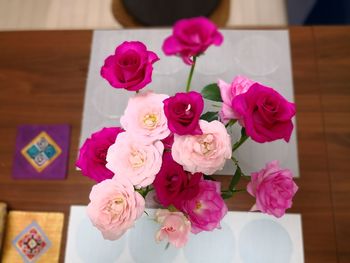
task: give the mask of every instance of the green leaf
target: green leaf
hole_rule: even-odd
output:
[[[206,86],[202,89],[201,93],[203,97],[209,100],[220,102],[222,102],[222,100],[220,90],[217,84],[215,83],[213,83]]]
[[[246,137],[247,135],[246,136],[246,131],[244,127],[242,127],[241,132],[241,137]]]
[[[214,112],[208,111],[210,112],[207,112],[202,115],[201,115],[200,119],[205,120],[209,122],[213,121],[214,120],[218,120],[218,112]]]
[[[229,188],[230,191],[234,192],[235,188],[235,187],[238,183],[240,180],[242,174],[241,170],[239,166],[237,166],[237,168],[233,177],[232,178],[230,183]]]

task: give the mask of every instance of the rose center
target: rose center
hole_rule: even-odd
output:
[[[149,114],[144,115],[143,119],[143,123],[144,127],[150,130],[152,130],[156,128],[159,120],[158,115],[153,113],[149,113]]]
[[[207,134],[203,136],[202,136],[200,140],[199,141],[199,148],[197,151],[199,150],[200,153],[204,155],[208,155],[212,153],[215,149],[215,139],[213,135],[211,134]]]
[[[185,111],[187,113],[185,114],[189,114],[191,109],[191,104],[188,104],[188,105]]]
[[[168,227],[163,227],[163,231],[164,230],[167,232],[175,232],[176,231],[174,227],[172,226],[166,226]]]
[[[130,163],[133,168],[138,168],[144,165],[146,157],[145,159],[144,155],[141,152],[135,149],[134,149],[130,152],[129,161]]]
[[[197,201],[195,205],[195,209],[197,210],[201,209],[202,205],[201,202]]]
[[[107,205],[106,205],[105,209],[110,215],[111,213],[112,220],[118,216],[121,212],[123,209],[124,203],[124,199],[121,197],[117,197],[113,199],[108,201]]]

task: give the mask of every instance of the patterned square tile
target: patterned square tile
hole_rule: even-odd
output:
[[[40,256],[48,250],[51,245],[50,241],[45,234],[36,221],[34,221],[30,224],[18,234],[12,242],[13,245],[21,256],[25,262],[36,262]]]

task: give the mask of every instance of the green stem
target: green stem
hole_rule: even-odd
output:
[[[231,179],[229,186],[229,191],[230,191],[234,192],[235,188],[235,187],[238,183],[240,181],[241,175],[242,174],[241,169],[238,165],[237,163],[236,166],[236,171],[234,175]]]
[[[233,152],[237,150],[249,137],[250,136],[248,136],[244,133],[243,135],[242,133],[240,140],[234,144],[232,151]]]
[[[192,64],[190,72],[188,77],[186,89],[186,92],[189,92],[190,91],[190,87],[194,71],[194,70],[196,63],[196,58],[198,57],[194,56],[193,57],[193,64]]]
[[[236,167],[237,165],[238,167],[238,160],[233,156],[232,155],[231,159]]]
[[[145,198],[149,192],[153,191],[154,189],[149,186],[145,187],[147,188],[135,189],[135,190]]]
[[[246,192],[246,189],[237,189],[233,191],[234,193],[241,192]]]
[[[234,125],[237,121],[238,120],[231,120],[224,126],[227,128]]]
[[[239,192],[246,192],[246,189],[237,189],[232,191],[230,190],[225,190],[221,191],[221,195],[223,199],[229,199],[233,197],[234,195],[235,194]]]

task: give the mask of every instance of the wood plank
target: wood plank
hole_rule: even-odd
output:
[[[327,162],[319,160],[326,160],[327,156],[321,107],[320,89],[318,85],[317,68],[312,32],[312,28],[307,27],[303,28],[297,27],[291,27],[290,31],[293,77],[296,98],[297,114],[298,142],[299,158],[301,175],[298,181],[299,189],[294,202],[294,206],[291,211],[296,211],[302,213],[305,256],[305,262],[337,262],[336,252],[334,226]]]
[[[0,33],[0,85],[1,89],[0,98],[0,165],[1,169],[0,184],[0,199],[8,203],[10,209],[34,211],[60,211],[65,212],[65,223],[63,233],[63,239],[60,262],[63,262],[67,228],[69,208],[70,204],[87,204],[90,190],[93,182],[83,176],[75,170],[74,164],[77,153],[85,83],[92,35],[90,31],[60,31],[58,32],[24,32]],[[11,179],[12,164],[15,144],[16,126],[25,123],[32,124],[39,123],[46,124],[69,123],[72,127],[70,152],[69,171],[67,179],[63,181],[16,181]]]
[[[319,81],[322,93],[322,105],[324,113],[324,119],[328,153],[329,171],[333,196],[332,195],[335,214],[335,222],[339,262],[350,262],[350,165],[350,77],[350,27],[315,27],[314,30],[316,45],[319,76]]]

